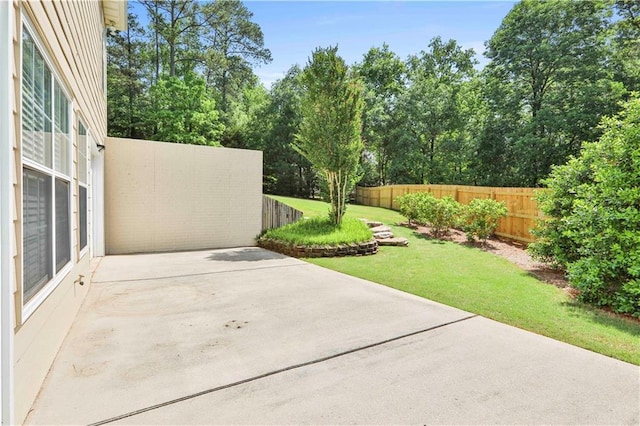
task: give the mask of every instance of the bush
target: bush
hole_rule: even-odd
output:
[[[448,232],[449,228],[456,227],[461,209],[461,205],[450,196],[448,196],[438,199],[432,196],[425,204],[424,209],[424,220],[431,226],[433,235],[437,237]]]
[[[540,222],[534,231],[537,241],[530,245],[530,251],[534,257],[566,267],[570,283],[580,291],[579,299],[599,306],[609,306],[615,311],[640,317],[640,224],[640,99],[636,98],[625,104],[621,113],[617,117],[603,119],[601,127],[605,131],[597,143],[585,143],[579,157],[571,160],[565,165],[556,168],[545,182],[549,190],[538,195],[539,206],[547,219]]]
[[[402,215],[406,217],[410,225],[413,223],[423,223],[425,222],[420,222],[421,218],[420,216],[423,210],[421,206],[424,204],[426,198],[433,197],[430,193],[408,193],[397,197],[396,200],[399,206],[399,210]]]
[[[430,193],[412,193],[402,195],[396,199],[399,205],[400,213],[407,218],[410,224],[415,223],[429,225],[432,229],[434,236],[440,236],[450,228],[456,225],[461,206],[453,198],[448,196],[440,199],[436,198]]]
[[[492,199],[473,199],[468,205],[464,207],[462,217],[462,228],[465,232],[469,241],[474,241],[477,236],[484,244],[488,238],[494,234],[499,224],[500,219],[506,217],[508,213],[506,205],[502,202],[498,202]]]

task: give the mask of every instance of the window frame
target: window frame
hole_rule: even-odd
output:
[[[70,273],[76,261],[73,234],[73,221],[75,189],[73,183],[75,172],[73,157],[73,146],[74,136],[73,131],[74,103],[55,66],[48,51],[42,42],[40,35],[27,15],[22,14],[21,19],[19,56],[20,64],[19,70],[20,104],[21,119],[20,124],[20,135],[22,148],[23,122],[24,118],[22,114],[24,101],[23,88],[24,32],[26,31],[42,58],[51,75],[51,167],[26,158],[21,147],[21,186],[25,186],[22,177],[25,168],[48,176],[51,180],[51,249],[52,277],[33,294],[25,300],[24,235],[25,228],[24,215],[24,199],[21,191],[21,216],[22,252],[20,300],[22,307],[22,322],[28,319],[36,310]],[[56,265],[57,256],[56,252],[57,246],[55,183],[57,179],[67,182],[69,190],[67,204],[68,202],[69,260],[58,271]],[[66,157],[68,174],[56,170],[55,156],[56,118],[55,91],[56,85],[67,102],[67,120],[68,138],[66,149]]]
[[[90,242],[89,217],[89,198],[90,162],[90,150],[89,146],[90,136],[90,131],[81,117],[77,117],[76,122],[78,126],[76,134],[78,163],[76,170],[77,174],[77,185],[76,192],[77,196],[78,232],[78,237],[77,241],[79,254],[78,260],[84,257],[89,250]],[[83,247],[81,237],[82,233],[81,206],[81,188],[84,188],[86,196],[84,213],[85,215],[85,244]],[[85,182],[82,182],[80,174],[81,170],[80,164],[81,158],[80,144],[84,141]],[[84,139],[81,136],[80,129],[84,128]]]

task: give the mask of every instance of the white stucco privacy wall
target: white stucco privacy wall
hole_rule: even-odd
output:
[[[261,232],[262,186],[262,151],[255,151],[116,138],[106,138],[105,146],[105,233],[107,254],[118,254],[248,246],[255,245],[255,237]]]

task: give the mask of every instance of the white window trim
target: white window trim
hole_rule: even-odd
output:
[[[29,34],[42,56],[45,63],[69,103],[68,125],[70,142],[67,146],[68,153],[67,157],[70,163],[70,174],[66,175],[55,170],[55,166],[50,168],[22,156],[21,161],[21,168],[27,167],[34,170],[52,176],[52,195],[55,194],[55,179],[59,178],[69,182],[69,203],[70,207],[69,216],[70,260],[56,273],[55,254],[55,238],[52,256],[53,260],[53,277],[25,303],[24,292],[24,266],[21,265],[22,286],[20,297],[22,308],[21,319],[23,323],[27,320],[68,275],[77,261],[74,248],[73,229],[73,201],[75,192],[73,182],[73,178],[76,173],[72,159],[73,151],[73,143],[74,103],[57,70],[50,58],[50,54],[41,41],[40,36],[28,16],[21,14],[21,25],[27,28]],[[22,86],[23,35],[19,43],[19,81]],[[52,220],[52,234],[56,236],[56,227],[55,220]],[[21,219],[21,234],[24,235],[24,221]],[[55,195],[52,199],[52,209],[55,213]],[[52,131],[55,131],[55,123],[52,119]],[[22,111],[22,97],[19,104]],[[20,202],[23,203],[22,194],[20,194]],[[52,84],[52,93],[54,93],[54,87]],[[20,175],[22,180],[22,169]],[[24,247],[22,240],[20,244]],[[19,33],[22,34],[23,28]]]
[[[77,195],[78,201],[78,247],[81,243],[79,238],[80,232],[80,226],[81,226],[79,218],[80,213],[79,200],[80,193],[79,192],[79,187],[83,186],[86,190],[86,196],[87,198],[85,207],[86,209],[87,230],[86,228],[87,238],[87,242],[84,248],[80,248],[77,261],[82,259],[89,251],[91,241],[90,232],[89,209],[91,173],[90,172],[90,149],[89,145],[90,135],[90,131],[85,124],[85,120],[78,116],[75,122],[82,125],[84,127],[86,135],[85,140],[85,150],[86,174],[85,178],[86,182],[82,184],[78,175],[78,191]],[[79,144],[79,135],[77,131],[76,134],[77,141]]]
[[[14,352],[13,348],[14,320],[14,297],[13,293],[14,277],[12,265],[13,257],[12,248],[13,226],[12,207],[13,189],[13,143],[14,139],[13,116],[14,89],[13,82],[13,54],[14,6],[12,2],[0,1],[0,93],[7,93],[6,97],[0,100],[0,128],[8,130],[0,133],[0,424],[5,425],[14,424],[14,397],[13,386]]]

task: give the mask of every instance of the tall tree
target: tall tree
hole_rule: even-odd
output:
[[[154,33],[155,73],[155,81],[158,81],[162,70],[171,77],[191,71],[196,64],[198,57],[195,53],[193,48],[197,48],[197,44],[200,28],[198,16],[199,10],[199,4],[194,0],[140,0],[148,12]],[[182,63],[184,70],[179,74],[177,69],[178,63]],[[162,51],[163,47],[161,40],[163,40],[167,51],[165,56]]]
[[[146,67],[144,31],[141,27],[135,14],[129,12],[127,29],[123,32],[110,33],[107,39],[107,106],[109,127],[108,131],[110,136],[133,138],[145,138],[148,133],[143,124],[144,120],[143,116],[147,105],[146,91],[147,85],[144,76]]]
[[[294,149],[295,136],[301,121],[300,105],[302,93],[301,70],[299,66],[295,65],[289,69],[284,77],[273,84],[270,91],[268,102],[264,109],[255,116],[255,120],[249,126],[253,131],[252,138],[261,141],[260,147],[263,151],[264,172],[264,192],[274,194],[304,197],[311,197],[316,189],[316,173],[310,162]]]
[[[453,151],[451,147],[458,144],[457,139],[465,125],[465,119],[460,112],[464,86],[474,75],[474,53],[472,49],[464,50],[452,39],[444,43],[440,37],[436,37],[429,44],[429,50],[408,58],[408,86],[400,100],[402,132],[398,140],[406,149],[394,149],[396,156],[393,161],[394,178],[399,181],[406,181],[418,183],[442,183],[446,177],[445,164],[449,161],[445,156]]]
[[[260,82],[256,76],[251,83],[247,83],[239,96],[230,101],[227,113],[226,127],[222,142],[223,146],[232,148],[251,149],[260,149],[260,138],[256,131],[256,126],[262,118],[261,116],[269,100],[268,96],[268,92]]]
[[[616,33],[615,40],[614,63],[616,76],[617,80],[623,82],[628,92],[640,91],[640,2],[633,0],[616,0],[615,5],[617,13],[619,19],[615,21],[614,26]]]
[[[617,103],[624,90],[621,84],[614,82],[608,65],[608,25],[611,9],[606,1],[575,2],[568,0],[547,1],[523,0],[509,12],[498,29],[487,43],[487,57],[492,60],[487,67],[487,77],[491,85],[503,85],[509,89],[491,93],[512,96],[507,102],[495,100],[494,104],[502,104],[515,110],[517,117],[512,116],[514,111],[493,110],[494,118],[507,125],[507,120],[518,124],[517,129],[505,136],[506,142],[511,145],[518,163],[515,168],[519,185],[535,186],[550,172],[552,165],[564,163],[569,156],[577,154],[583,140],[595,140],[598,136],[597,125],[602,115],[615,112]]]
[[[351,186],[355,184],[357,167],[363,148],[361,137],[362,111],[363,103],[361,82],[350,74],[347,66],[342,58],[337,56],[337,46],[323,49],[316,49],[302,74],[302,82],[304,90],[301,102],[302,121],[296,139],[295,148],[313,164],[315,168],[321,172],[328,186],[328,194],[331,207],[329,215],[332,222],[337,226],[341,225],[343,216],[346,210],[346,202]]]
[[[264,38],[261,28],[255,23],[251,21],[253,14],[238,0],[216,0],[202,6],[203,20],[203,33],[202,37],[205,60],[206,76],[207,82],[217,88],[220,93],[220,107],[224,114],[228,111],[229,103],[228,96],[236,94],[253,75],[251,66],[271,62],[271,53],[264,45]]]
[[[364,56],[362,63],[357,65],[357,71],[363,81],[365,88],[365,106],[363,116],[363,137],[365,144],[365,149],[374,156],[376,169],[375,184],[385,185],[389,181],[388,166],[390,155],[390,150],[398,125],[398,118],[397,109],[398,99],[403,92],[406,68],[404,62],[385,44],[380,48],[371,48]]]

